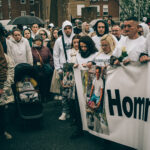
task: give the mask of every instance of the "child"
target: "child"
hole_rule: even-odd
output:
[[[67,120],[65,119],[70,118],[69,109],[69,100],[73,99],[74,96],[73,95],[74,91],[73,93],[75,86],[75,82],[73,76],[73,72],[72,68],[73,64],[69,65],[71,64],[66,64],[66,66],[64,68],[64,76],[62,80],[61,79],[62,93],[62,114],[59,118],[59,120]]]

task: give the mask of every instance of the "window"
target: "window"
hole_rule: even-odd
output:
[[[30,13],[31,16],[35,16],[35,11],[33,11],[31,12]]]
[[[30,4],[33,5],[34,5],[34,0],[30,0]]]
[[[103,5],[103,16],[108,16],[108,5]]]
[[[21,11],[21,16],[25,16],[26,15],[26,11]]]
[[[102,0],[105,1],[109,1],[107,0]]]
[[[92,5],[89,7],[96,7],[97,9],[97,16],[100,16],[100,6],[98,5]]]
[[[20,0],[20,4],[26,4],[26,0]]]
[[[2,21],[3,18],[3,14],[1,10],[0,12],[0,18]]]
[[[11,0],[8,0],[8,7],[11,8]]]
[[[77,16],[81,16],[82,14],[82,8],[84,8],[86,6],[83,4],[79,5],[77,5]]]
[[[0,8],[2,5],[2,0],[0,0]]]

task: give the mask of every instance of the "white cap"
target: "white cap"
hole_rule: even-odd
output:
[[[53,22],[52,24],[51,22],[48,26],[48,27],[52,27],[53,29],[54,26]]]

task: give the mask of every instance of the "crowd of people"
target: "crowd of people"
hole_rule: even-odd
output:
[[[92,99],[96,99],[96,104],[99,104],[99,98],[103,92],[103,85],[102,80],[96,82],[99,78],[99,70],[101,71],[109,65],[119,65],[122,63],[126,65],[133,61],[139,61],[144,63],[150,60],[150,41],[149,24],[142,22],[139,23],[136,17],[131,17],[120,23],[115,23],[111,18],[100,19],[92,26],[87,22],[83,22],[77,19],[75,22],[75,26],[68,20],[64,21],[61,28],[55,27],[53,23],[49,24],[47,28],[40,27],[38,24],[32,24],[32,26],[24,26],[22,30],[16,27],[11,30],[13,31],[7,31],[0,23],[0,96],[0,136],[10,139],[13,137],[6,131],[4,113],[5,105],[4,101],[6,101],[11,95],[11,102],[14,99],[11,87],[14,81],[14,69],[18,64],[25,63],[32,65],[36,69],[39,87],[43,103],[49,98],[49,95],[53,93],[53,98],[56,99],[62,100],[62,113],[59,118],[59,120],[65,120],[71,117],[73,122],[77,128],[76,132],[71,137],[78,137],[83,135],[81,118],[76,87],[73,74],[70,73],[73,69],[78,68],[82,69],[86,67],[89,68],[93,65],[98,66],[96,74],[98,74],[92,87],[97,86],[102,90],[99,94],[98,91],[94,92],[96,97],[92,97],[93,89],[90,96]],[[40,68],[47,66],[47,70],[42,69]],[[95,109],[98,107],[96,106],[90,109]],[[102,84],[101,86],[96,84],[98,83]],[[6,95],[5,99],[3,95]]]

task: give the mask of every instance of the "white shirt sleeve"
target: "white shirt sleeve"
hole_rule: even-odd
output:
[[[26,41],[26,45],[27,57],[26,55],[27,59],[27,62],[31,65],[33,65],[33,58],[31,48],[28,41]]]
[[[56,70],[61,69],[60,62],[60,39],[57,39],[54,45],[53,53],[54,65]]]

